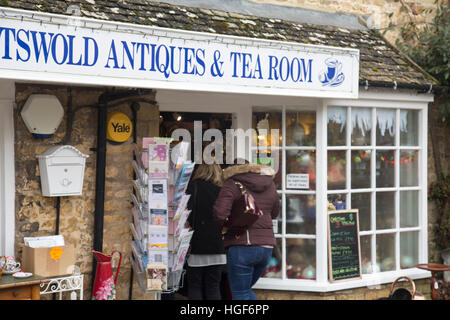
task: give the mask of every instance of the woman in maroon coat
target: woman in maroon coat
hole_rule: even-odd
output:
[[[267,166],[255,164],[232,165],[224,170],[224,182],[214,206],[214,217],[219,228],[224,235],[224,246],[227,250],[227,264],[228,278],[233,300],[253,300],[257,299],[251,288],[262,275],[272,255],[272,250],[275,245],[272,220],[279,216],[280,202],[273,179],[275,171]],[[259,219],[246,230],[239,230],[230,225],[224,226],[230,217],[234,203],[241,198],[241,192],[235,181],[241,182],[244,187],[254,198],[256,203],[263,214]]]

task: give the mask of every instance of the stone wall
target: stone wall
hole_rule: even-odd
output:
[[[40,85],[16,83],[15,136],[16,194],[16,255],[20,261],[23,245],[23,237],[51,235],[55,234],[56,214],[56,198],[41,196],[39,165],[36,156],[43,153],[50,147],[61,143],[67,132],[67,109],[69,88],[64,86]],[[76,264],[85,276],[84,287],[84,298],[91,299],[91,285],[93,235],[95,203],[95,193],[97,130],[97,111],[93,108],[81,108],[75,114],[72,125],[72,131],[68,143],[89,156],[86,163],[82,196],[61,197],[60,216],[60,232],[67,242],[75,246]],[[129,225],[132,220],[131,211],[131,179],[133,175],[131,164],[133,157],[131,136],[125,143],[117,145],[107,143],[104,224],[103,252],[109,254],[113,249],[121,250],[123,257],[117,287],[117,299],[128,299],[131,273],[131,251],[130,242],[132,238]],[[62,122],[54,136],[49,139],[40,140],[33,138],[27,129],[20,115],[21,109],[29,95],[35,93],[56,95],[66,111]],[[141,103],[137,118],[137,143],[141,142],[141,137],[158,135],[159,127],[159,110],[157,104]],[[71,87],[74,107],[96,104],[99,96],[106,89],[89,87]],[[146,299],[154,299],[153,294],[142,294],[135,280],[133,284],[133,298]],[[108,112],[118,110],[132,118],[131,110],[128,102],[108,110]],[[153,93],[147,99],[154,100]]]
[[[436,7],[435,0],[339,0],[250,0],[255,2],[279,5],[305,8],[306,9],[353,14],[366,17],[368,18],[368,26],[378,29],[382,29],[388,27],[390,22],[396,25],[400,25],[407,21],[414,21],[417,26],[424,22],[432,20],[433,15],[426,11]],[[398,36],[399,28],[387,32],[386,37],[390,42],[395,43],[395,40]],[[392,12],[392,18],[388,17]]]
[[[255,290],[255,295],[262,300],[375,300],[388,297],[390,293],[391,284],[384,284],[372,288],[365,287],[331,292],[319,293],[307,292],[287,291],[265,290]],[[416,292],[423,294],[428,301],[430,298],[430,284],[429,280],[415,280]],[[409,282],[399,282],[394,289],[401,288],[411,289]]]

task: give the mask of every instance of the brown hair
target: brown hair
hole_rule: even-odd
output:
[[[217,164],[210,164],[212,165],[204,164],[199,164],[195,171],[191,180],[200,179],[210,182],[219,186],[222,186],[223,180],[223,174],[221,166]]]

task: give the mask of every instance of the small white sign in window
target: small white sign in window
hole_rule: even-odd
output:
[[[309,174],[288,174],[287,177],[286,181],[287,185],[287,188],[296,189],[309,189]]]

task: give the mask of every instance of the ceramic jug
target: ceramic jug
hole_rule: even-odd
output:
[[[116,284],[120,268],[122,256],[121,252],[117,250],[113,250],[111,254],[107,255],[97,251],[92,250],[93,255],[97,262],[95,278],[93,289],[92,300],[115,300],[116,294]],[[112,264],[112,258],[115,252],[119,254],[119,261],[115,276],[113,275]]]

